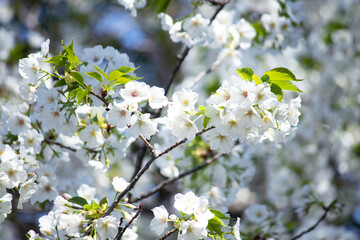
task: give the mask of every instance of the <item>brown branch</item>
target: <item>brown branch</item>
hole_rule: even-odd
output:
[[[76,149],[66,146],[61,143],[55,141],[47,138],[46,137],[43,141],[47,143],[48,144],[60,146],[62,148],[75,152],[76,150]]]
[[[143,141],[145,145],[149,150],[151,154],[151,158],[156,158],[156,153],[152,145],[146,140],[142,134],[139,135],[139,136],[142,141]]]
[[[222,156],[226,154],[222,153],[218,153],[210,159],[207,160],[203,163],[191,169],[180,174],[179,176],[171,178],[162,182],[155,187],[147,193],[144,194],[133,200],[129,200],[129,203],[132,203],[137,202],[150,196],[154,194],[167,185],[172,183],[176,181],[201,169],[206,167],[216,161]]]
[[[122,236],[126,230],[138,216],[142,211],[143,204],[140,204],[137,212],[136,213],[131,219],[125,226],[125,227],[120,230],[114,239],[115,240],[120,240]]]
[[[156,240],[164,240],[165,239],[174,233],[178,231],[178,230],[179,229],[175,228],[171,230],[166,233],[166,234]]]
[[[324,212],[322,216],[318,220],[315,224],[306,230],[297,235],[292,238],[292,240],[294,240],[298,239],[304,235],[314,230],[326,217],[328,213],[334,206],[337,202],[337,200],[335,200],[327,207],[322,207],[324,208]]]
[[[91,89],[90,94],[91,94],[96,97],[100,100],[107,106],[109,105],[109,104],[105,98],[99,95],[92,90]],[[87,84],[84,83],[84,86],[87,87]]]
[[[136,175],[131,181],[124,191],[119,194],[115,200],[109,207],[106,212],[101,216],[104,217],[110,214],[115,208],[120,201],[135,185],[142,175],[148,170],[151,165],[156,159],[169,152],[178,146],[184,143],[189,139],[185,138],[184,139],[176,143],[169,147],[161,153],[150,159],[145,165]],[[197,133],[196,136],[198,136],[216,127],[213,126],[202,130]]]

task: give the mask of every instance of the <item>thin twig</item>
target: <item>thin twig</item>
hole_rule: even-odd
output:
[[[140,204],[138,209],[136,213],[131,219],[125,226],[125,227],[120,230],[114,239],[115,240],[120,240],[122,236],[126,230],[138,216],[141,212],[142,210],[143,204]]]
[[[328,213],[333,207],[337,202],[337,200],[334,200],[328,207],[324,207],[324,212],[322,216],[318,220],[315,224],[306,230],[297,235],[292,238],[292,240],[294,240],[298,239],[304,235],[314,230],[326,217]]]
[[[200,72],[195,78],[194,80],[190,82],[187,86],[188,88],[192,88],[202,79],[207,75],[213,72],[220,64],[223,60],[224,59],[219,57],[216,61],[213,62],[209,68],[205,71]]]
[[[203,163],[189,170],[182,173],[176,177],[171,178],[162,182],[155,187],[147,193],[144,194],[133,200],[129,200],[129,203],[132,203],[137,202],[150,196],[154,194],[167,185],[172,183],[176,181],[201,169],[206,167],[216,161],[222,156],[225,154],[223,153],[218,153],[210,159],[207,160]]]
[[[153,158],[157,157],[156,156],[156,153],[152,145],[146,140],[142,134],[139,135],[140,138],[144,143],[146,147],[150,150],[151,156]]]
[[[179,229],[175,228],[171,230],[166,233],[166,234],[156,240],[164,240],[165,239],[174,233],[178,231],[178,230]]]
[[[55,141],[47,138],[45,138],[44,141],[45,142],[48,144],[60,146],[62,148],[75,152],[76,150],[76,149],[66,146],[61,143]]]
[[[180,145],[184,143],[189,139],[185,138],[184,139],[178,142],[177,142],[159,154],[154,157],[152,157],[136,175],[129,184],[124,191],[119,194],[115,200],[109,207],[106,212],[101,216],[104,217],[108,215],[112,212],[123,197],[132,189],[143,174],[148,170],[151,165],[156,159],[169,152],[173,149]],[[204,129],[196,134],[196,136],[198,136],[216,127],[213,126],[208,128]]]
[[[92,90],[91,89],[90,94],[91,94],[98,98],[100,100],[107,106],[109,105],[109,104],[105,98],[99,95]],[[87,84],[84,83],[84,86],[87,87]]]

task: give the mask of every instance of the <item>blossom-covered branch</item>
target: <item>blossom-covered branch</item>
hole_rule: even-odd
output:
[[[176,177],[171,178],[164,181],[159,184],[151,190],[148,192],[134,199],[130,199],[128,203],[132,203],[137,202],[150,196],[154,194],[160,190],[167,185],[172,183],[184,177],[189,175],[206,167],[216,161],[222,156],[224,155],[223,153],[219,153],[207,160],[203,163],[191,169],[180,174]]]

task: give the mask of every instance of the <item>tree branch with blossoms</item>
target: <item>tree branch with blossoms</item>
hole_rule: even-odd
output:
[[[128,227],[132,224],[134,220],[138,217],[141,212],[142,212],[143,204],[140,204],[136,213],[135,214],[125,226],[125,227],[120,230],[114,239],[115,240],[120,240],[123,235]]]
[[[167,185],[172,183],[182,178],[200,170],[215,162],[216,161],[225,154],[223,153],[219,153],[214,156],[198,166],[195,167],[184,172],[180,174],[176,177],[171,178],[164,181],[159,184],[151,190],[148,192],[134,199],[130,199],[129,202],[130,203],[138,202],[139,201],[151,196],[159,191],[164,187]]]
[[[162,156],[184,143],[189,139],[185,138],[177,142],[166,149],[162,152],[149,159],[147,163],[144,166],[136,175],[125,189],[119,194],[115,200],[109,207],[102,217],[104,217],[108,215],[113,211],[124,196],[134,187],[137,182],[141,177],[149,168],[155,160]],[[197,133],[196,132],[196,136],[199,136],[208,131],[216,127],[213,126],[202,130]]]
[[[178,231],[178,229],[176,228],[174,228],[172,229],[156,240],[163,240],[167,238]]]

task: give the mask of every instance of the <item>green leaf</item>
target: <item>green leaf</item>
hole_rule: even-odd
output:
[[[165,12],[168,7],[169,4],[171,0],[160,0],[157,6],[156,13],[157,14],[162,13],[160,12]]]
[[[209,222],[207,226],[207,227],[209,230],[211,232],[220,236],[221,238],[223,235],[220,225],[214,224]]]
[[[62,56],[58,55],[55,56],[44,62],[46,62],[52,64],[58,64],[63,58]]]
[[[293,83],[289,81],[277,80],[270,80],[269,82],[273,84],[275,84],[279,86],[282,90],[287,90],[291,91],[302,92],[301,90],[296,87]]]
[[[78,106],[82,101],[86,94],[86,90],[82,89],[81,89],[78,91],[77,91],[76,95],[77,101]]]
[[[127,74],[134,71],[138,69],[140,67],[136,68],[132,68],[127,66],[122,66],[124,67],[120,67],[115,70],[116,71],[126,74]]]
[[[54,85],[53,84],[54,89],[55,87],[59,87],[67,85],[65,79],[61,79],[57,81],[56,81]]]
[[[62,41],[62,45],[64,49],[63,52],[62,52],[64,56],[68,55],[73,56],[71,55],[75,55],[73,49],[73,39],[72,42],[67,46],[65,46],[63,39]]]
[[[210,119],[209,117],[205,116],[204,117],[203,124],[204,130],[206,128]]]
[[[85,206],[83,205],[88,204],[86,200],[86,199],[83,198],[78,196],[76,196],[72,198],[67,201],[77,204],[81,206]]]
[[[271,81],[275,80],[292,81],[301,81],[301,79],[296,79],[295,75],[289,70],[286,68],[281,67],[279,68],[275,68],[271,70],[264,73],[264,75],[268,75],[270,80]]]
[[[142,77],[136,77],[129,75],[123,75],[123,76],[115,80],[113,85],[115,86],[116,85],[120,85],[125,84],[131,81],[136,80],[142,79]]]
[[[75,81],[81,85],[82,86],[84,86],[84,78],[82,74],[76,71],[73,71],[69,73],[70,75],[73,79]]]
[[[226,226],[224,227],[228,226],[224,224],[224,223],[219,217],[215,216],[207,222],[210,224],[210,223],[213,224],[222,226]]]
[[[77,87],[77,88],[74,89],[70,91],[67,97],[68,99],[72,99],[76,97],[78,91],[82,90],[82,89]]]
[[[97,80],[101,83],[102,83],[102,76],[97,72],[84,72],[86,75]]]
[[[267,83],[265,82],[269,82],[270,79],[268,75],[263,75],[261,78],[262,82]]]
[[[109,80],[109,77],[98,67],[93,65],[93,66],[105,79]]]
[[[257,84],[261,84],[262,82],[261,78],[255,74],[254,75],[253,73],[252,78],[255,82]]]
[[[68,57],[68,61],[69,60],[71,64],[71,68],[75,68],[81,63],[78,57],[74,55],[69,55]]]
[[[271,93],[272,91],[277,97],[280,102],[282,101],[283,97],[283,92],[281,88],[277,85],[272,83],[273,84],[270,84],[271,89]]]
[[[101,206],[108,203],[107,198],[105,197],[100,201],[99,205]]]
[[[199,111],[205,112],[206,111],[206,107],[202,105],[199,105],[198,107]]]
[[[210,213],[211,212],[217,217],[221,219],[231,219],[225,215],[225,214],[220,211],[214,209],[210,209]]]
[[[236,71],[238,74],[242,79],[252,81],[252,77],[254,73],[252,69],[250,68],[243,68],[239,69],[236,69]]]

